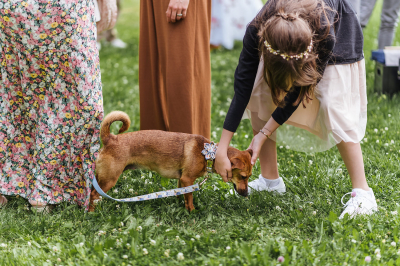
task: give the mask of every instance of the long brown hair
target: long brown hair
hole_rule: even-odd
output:
[[[262,55],[264,62],[264,79],[270,87],[273,101],[277,106],[282,107],[285,105],[284,96],[295,86],[300,87],[300,92],[298,98],[293,104],[297,105],[302,101],[304,108],[306,103],[312,98],[317,82],[320,80],[321,76],[317,69],[317,56],[316,51],[319,44],[322,40],[328,36],[330,28],[328,16],[326,11],[331,9],[321,0],[269,0],[271,5],[270,8],[265,8],[257,17],[253,23],[259,30],[258,34],[260,38],[259,49]],[[290,56],[301,54],[308,50],[311,40],[313,44],[312,48],[308,55],[298,59],[294,58],[285,59],[281,55],[284,53]],[[270,46],[270,50],[265,46],[265,40]],[[277,50],[278,53],[272,53],[271,50]],[[324,21],[326,25],[322,25],[321,21]]]

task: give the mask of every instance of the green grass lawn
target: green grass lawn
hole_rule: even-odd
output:
[[[57,206],[50,215],[35,214],[27,209],[27,201],[20,198],[9,198],[10,205],[0,211],[0,265],[222,265],[277,265],[279,255],[286,260],[280,265],[365,265],[365,256],[371,256],[371,265],[400,265],[400,234],[399,230],[400,176],[399,164],[400,146],[400,100],[399,95],[390,98],[373,92],[374,63],[369,60],[371,50],[376,48],[380,11],[377,7],[365,33],[365,55],[366,59],[369,103],[367,132],[362,145],[368,181],[378,199],[379,211],[370,217],[361,217],[351,220],[338,220],[342,207],[340,200],[343,195],[351,190],[351,183],[336,147],[324,153],[306,154],[278,147],[279,169],[286,183],[288,192],[283,196],[274,196],[268,193],[257,193],[250,198],[240,198],[227,194],[233,185],[223,183],[220,177],[215,174],[205,185],[204,189],[194,195],[195,212],[189,214],[184,208],[183,198],[174,197],[144,202],[119,204],[105,199],[94,213],[85,213],[83,209],[66,203]],[[124,0],[122,13],[117,26],[120,38],[128,43],[128,49],[117,50],[105,45],[100,52],[105,113],[121,109],[128,113],[132,121],[130,131],[139,130],[138,53],[139,25],[139,0]],[[239,41],[232,51],[220,49],[211,53],[212,72],[212,139],[218,141],[226,113],[233,95],[233,77],[242,45]],[[158,175],[148,172],[130,171],[123,174],[116,186],[108,193],[115,198],[132,197],[132,189],[139,195],[174,187],[176,182],[162,183]],[[243,121],[233,139],[233,145],[240,149],[246,149],[251,140],[251,129],[249,121]],[[253,179],[257,178],[260,165],[255,165]],[[396,45],[400,45],[400,29],[396,36]],[[184,260],[178,260],[178,253],[183,253]],[[112,132],[117,133],[118,125],[113,125]]]

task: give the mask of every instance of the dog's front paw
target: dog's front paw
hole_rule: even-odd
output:
[[[188,211],[191,212],[194,210],[195,210],[195,208],[192,204],[191,206],[187,205],[185,206]]]

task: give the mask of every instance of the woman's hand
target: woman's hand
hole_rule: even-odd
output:
[[[169,4],[166,12],[167,22],[170,22],[175,23],[175,22],[180,20],[186,18],[188,6],[189,4],[189,0],[170,0],[170,2]]]
[[[214,164],[214,168],[217,174],[219,174],[222,178],[224,182],[228,182],[232,178],[232,174],[231,163],[227,155],[227,150],[223,149],[218,149],[216,153],[216,156]]]
[[[263,145],[268,138],[263,134],[262,133],[258,133],[258,134],[254,136],[250,145],[248,148],[253,150],[253,154],[251,160],[251,164],[254,165],[257,160],[259,156],[260,151]]]

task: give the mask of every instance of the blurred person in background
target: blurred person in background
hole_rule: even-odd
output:
[[[387,46],[391,46],[392,45],[399,18],[400,12],[400,0],[383,0],[383,4],[381,14],[381,22],[379,31],[378,42],[378,49],[383,49]],[[366,27],[373,10],[377,0],[362,0],[361,6],[357,7],[360,9],[360,21],[362,28]]]
[[[140,130],[155,129],[176,132],[198,134],[210,139],[211,127],[211,81],[210,46],[211,0],[198,0],[194,1],[184,0],[148,0],[140,2],[140,33],[139,56],[140,123]]]
[[[97,44],[100,51],[101,47],[101,42],[103,41],[112,46],[113,47],[123,49],[127,47],[127,45],[125,42],[118,38],[117,31],[115,27],[112,28],[102,32],[98,35],[98,42]],[[118,12],[117,16],[118,16],[121,10],[121,0],[117,0],[117,8]]]
[[[247,24],[252,21],[263,6],[262,0],[212,0],[211,33],[210,40],[211,48],[214,49],[222,45],[225,49],[232,49],[234,45],[234,40],[242,40],[245,34]]]

